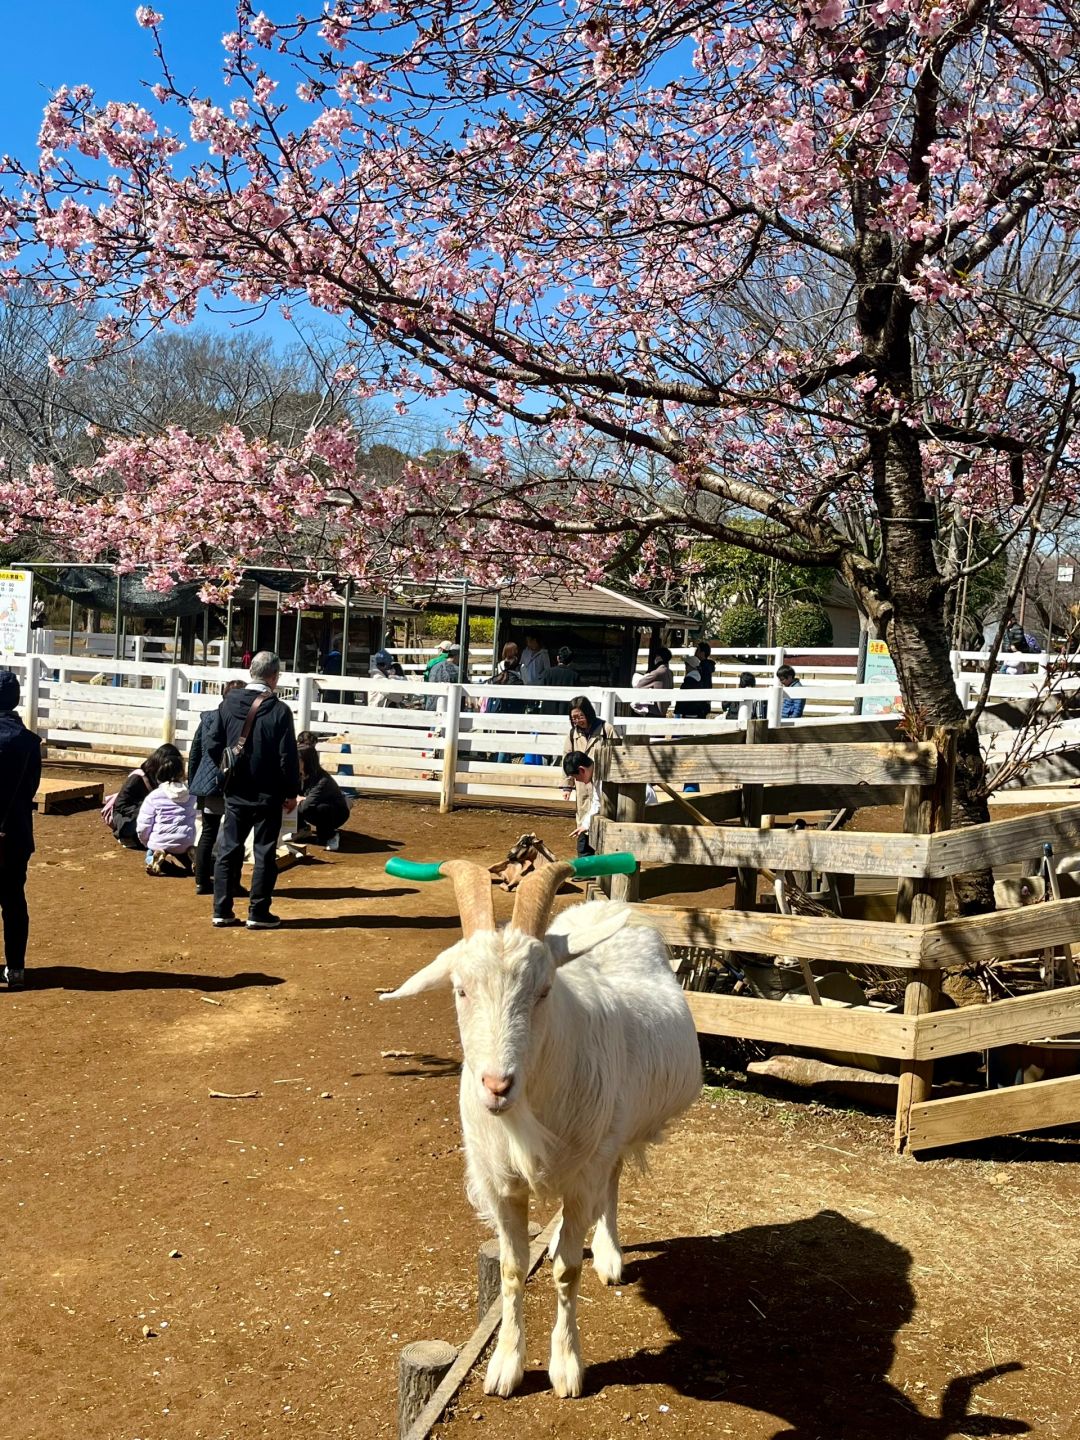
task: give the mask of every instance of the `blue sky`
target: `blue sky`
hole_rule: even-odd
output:
[[[138,99],[142,82],[158,79],[151,32],[141,29],[134,18],[138,0],[52,0],[47,6],[27,0],[0,0],[5,42],[0,51],[0,150],[31,164],[36,158],[36,140],[42,111],[50,94],[64,84],[88,83],[101,99]],[[192,86],[204,93],[218,92],[222,57],[221,37],[235,24],[235,0],[155,0],[155,8],[164,15],[162,34],[169,63],[180,87]],[[273,311],[251,327],[285,345],[296,341],[292,329]],[[415,406],[417,416],[428,424],[446,421],[454,406],[423,403]],[[298,7],[287,0],[274,0],[264,6],[269,14],[291,16]],[[229,317],[208,315],[205,322],[217,328],[231,328]]]
[[[63,84],[89,83],[102,97],[120,99],[138,98],[140,80],[156,78],[151,35],[135,22],[136,0],[52,0],[47,6],[23,0],[0,0],[5,43],[0,51],[0,150],[22,156],[32,151],[43,106],[49,94]],[[165,17],[163,33],[178,79],[207,89],[220,71],[221,37],[234,23],[234,0],[158,0],[156,7]]]

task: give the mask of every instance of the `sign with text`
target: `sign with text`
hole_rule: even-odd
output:
[[[31,571],[0,569],[0,652],[26,654],[29,649],[31,621],[33,577]]]
[[[869,639],[867,647],[865,678],[866,683],[890,683],[897,687],[897,675],[887,644],[883,640]],[[862,703],[862,715],[875,714],[890,715],[903,713],[903,700],[898,688],[893,695],[886,693],[864,696]]]

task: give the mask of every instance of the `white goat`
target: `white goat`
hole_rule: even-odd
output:
[[[644,926],[623,930],[631,916],[623,904],[594,902],[569,908],[547,927],[554,896],[571,868],[554,864],[527,878],[518,889],[513,918],[502,932],[495,929],[490,875],[477,865],[454,860],[441,868],[454,879],[464,937],[383,1000],[414,995],[449,979],[454,988],[464,1060],[459,1091],[470,1201],[499,1231],[503,1320],[485,1378],[485,1391],[509,1397],[524,1375],[523,1293],[528,1263],[528,1200],[530,1191],[545,1200],[562,1199],[561,1223],[550,1247],[559,1308],[551,1340],[549,1376],[558,1396],[580,1396],[584,1377],[575,1314],[585,1235],[594,1223],[593,1263],[602,1282],[619,1283],[623,1269],[617,1229],[618,1186],[624,1160],[642,1160],[645,1146],[660,1139],[665,1124],[686,1109],[700,1092],[701,1067],[695,1026],[659,933]]]

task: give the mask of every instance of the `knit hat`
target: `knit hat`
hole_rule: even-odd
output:
[[[17,675],[9,669],[0,670],[0,712],[7,711],[13,711],[18,706],[20,698],[20,683]]]

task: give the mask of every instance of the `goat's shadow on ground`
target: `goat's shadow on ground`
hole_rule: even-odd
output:
[[[773,1440],[946,1440],[951,1437],[1030,1434],[1031,1426],[1021,1419],[969,1412],[976,1392],[997,1376],[1021,1369],[1020,1363],[1005,1363],[949,1382],[933,1416],[925,1414],[886,1378],[893,1363],[896,1333],[914,1317],[916,1302],[910,1279],[910,1252],[874,1230],[829,1210],[790,1224],[751,1227],[725,1235],[683,1237],[626,1250],[625,1284],[634,1284],[643,1299],[661,1311],[676,1336],[664,1349],[586,1367],[586,1388],[593,1394],[605,1386],[666,1385],[691,1398],[747,1407],[783,1421]]]
[[[247,988],[276,986],[285,983],[284,978],[259,972],[242,972],[230,975],[208,975],[165,970],[127,970],[107,971],[89,967],[67,966],[35,966],[27,971],[27,988],[40,989],[58,988],[79,991],[107,991],[165,989],[185,989],[195,991],[217,992]]]

